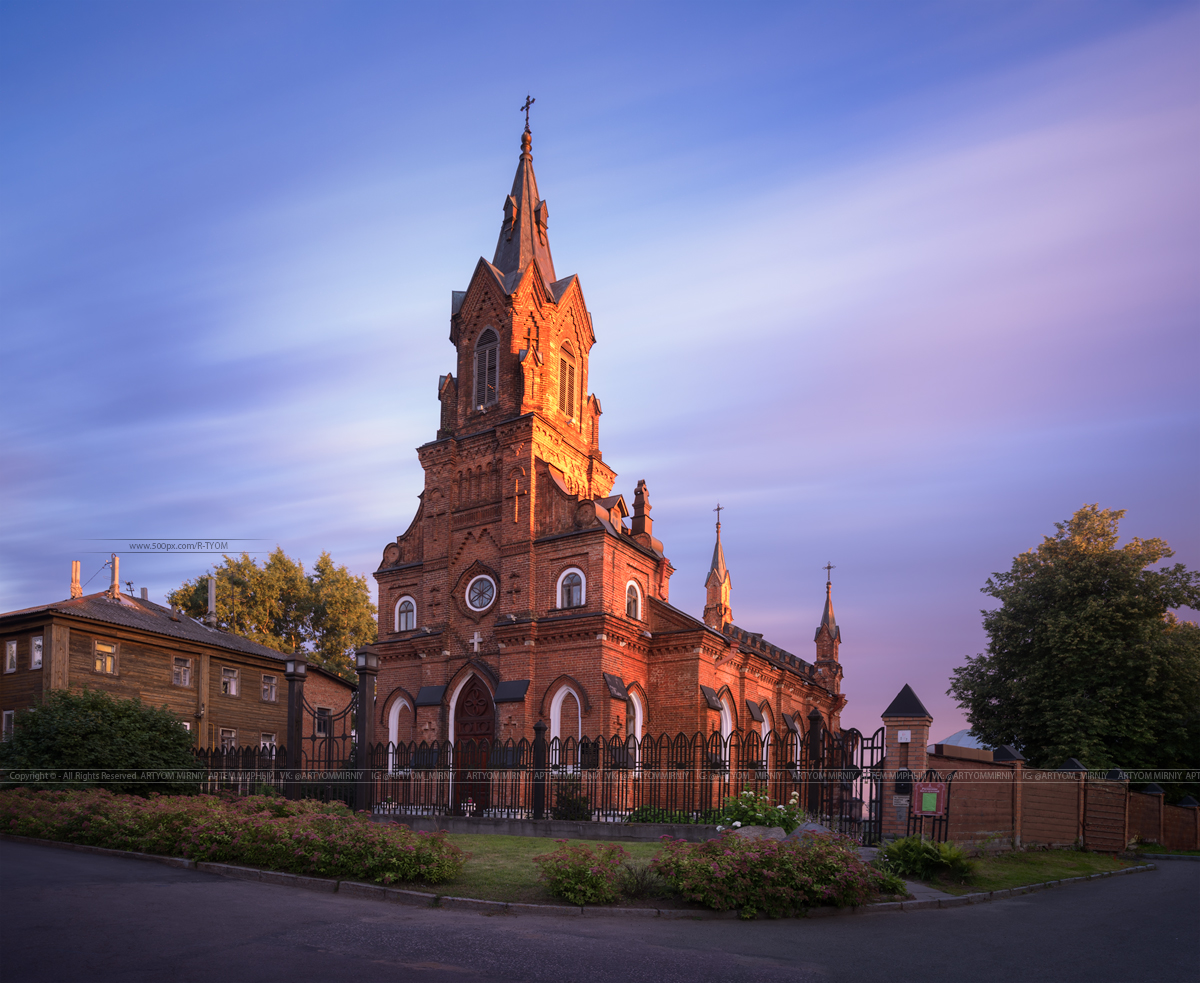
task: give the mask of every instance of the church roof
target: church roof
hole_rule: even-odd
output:
[[[501,273],[510,292],[530,264],[536,261],[547,286],[555,283],[556,279],[548,238],[548,205],[539,196],[531,157],[531,133],[527,128],[522,137],[522,149],[511,192],[504,204],[504,217],[492,265]],[[564,280],[560,293],[567,285]]]

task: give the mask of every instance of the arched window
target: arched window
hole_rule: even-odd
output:
[[[415,601],[409,596],[404,596],[398,600],[395,607],[394,628],[395,632],[412,631],[415,627]]]
[[[475,356],[474,407],[484,407],[496,403],[498,399],[498,335],[489,327],[482,333],[477,342]]]
[[[720,753],[722,760],[729,761],[729,743],[733,729],[734,715],[728,696],[721,696],[720,701],[720,734],[722,743]]]
[[[405,698],[399,696],[393,703],[388,714],[389,770],[395,771],[397,760],[397,744],[411,742],[413,726],[412,710]]]
[[[550,708],[550,731],[549,738],[564,740],[569,737],[578,740],[582,733],[582,700],[571,686],[565,685],[560,688],[551,701]]]
[[[569,343],[564,342],[560,352],[559,404],[560,410],[569,418],[573,419],[576,415],[576,360]]]
[[[570,568],[560,576],[557,590],[560,608],[570,608],[582,606],[585,600],[585,582],[581,571],[576,568]]]
[[[764,766],[769,765],[769,760],[771,745],[773,741],[773,728],[771,711],[767,705],[763,704],[761,708],[763,719],[761,725],[763,760]]]
[[[626,732],[627,738],[633,738],[640,742],[643,734],[645,717],[641,697],[634,690],[629,690],[626,711]]]
[[[626,616],[635,620],[640,620],[641,606],[640,590],[636,582],[630,581],[627,586],[626,595]]]

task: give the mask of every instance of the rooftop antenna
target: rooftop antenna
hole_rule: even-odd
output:
[[[131,580],[125,581],[125,582],[129,595],[132,596],[134,595],[134,591],[133,584]]]

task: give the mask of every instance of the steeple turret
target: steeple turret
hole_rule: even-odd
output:
[[[733,622],[733,617],[730,603],[731,587],[731,580],[724,557],[720,534],[721,526],[719,519],[719,513],[722,508],[719,504],[715,510],[718,514],[718,520],[716,524],[716,541],[709,573],[706,579],[707,600],[703,618],[706,624],[720,631],[724,625]]]
[[[840,628],[836,622],[831,599],[831,580],[828,573],[833,569],[832,564],[827,564],[826,598],[822,618],[815,635],[816,655],[815,664],[819,672],[831,675],[836,686],[841,673],[838,655],[840,644]]]
[[[548,238],[548,205],[539,196],[531,157],[531,133],[527,126],[522,135],[521,153],[511,192],[504,203],[504,218],[492,264],[505,276],[526,269],[531,262],[537,261],[543,281],[548,285],[556,280]]]

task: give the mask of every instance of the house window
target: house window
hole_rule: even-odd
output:
[[[559,400],[559,409],[569,418],[574,418],[576,401],[576,361],[568,343],[564,343],[560,357]]]
[[[415,627],[415,603],[411,597],[406,596],[399,599],[395,611],[395,632],[412,631]]]
[[[181,724],[185,731],[191,732],[191,721],[180,721]]]
[[[626,596],[626,616],[635,620],[640,620],[640,592],[636,583],[630,582],[627,587]]]
[[[34,636],[31,640],[30,669],[40,669],[43,664],[43,636]]]
[[[110,643],[94,642],[94,672],[109,674],[116,674],[116,658],[117,650],[115,644]]]
[[[262,700],[266,702],[277,702],[277,677],[273,675],[263,675],[262,680]]]
[[[497,378],[498,356],[498,335],[489,327],[483,333],[478,340],[475,356],[475,370],[474,407],[483,407],[496,403],[498,399],[498,382]]]
[[[323,707],[317,707],[315,721],[315,736],[320,737],[329,737],[331,733],[331,725],[332,709]]]
[[[172,681],[173,685],[185,687],[189,687],[191,683],[191,658],[175,657],[173,661]]]
[[[10,640],[5,642],[5,652],[4,673],[15,672],[17,668],[17,644],[15,640]]]
[[[12,738],[15,718],[15,711],[11,710],[3,711],[2,738],[5,742]]]
[[[557,592],[560,608],[569,608],[582,606],[586,600],[585,581],[582,572],[577,568],[570,568],[560,575]]]
[[[226,752],[236,750],[237,746],[237,733],[235,729],[221,728],[219,733],[220,735],[220,744],[221,750]]]
[[[276,733],[260,733],[260,749],[266,751],[273,751],[276,746]]]
[[[238,685],[239,671],[236,669],[222,667],[221,690],[222,694],[232,697],[238,697]]]

